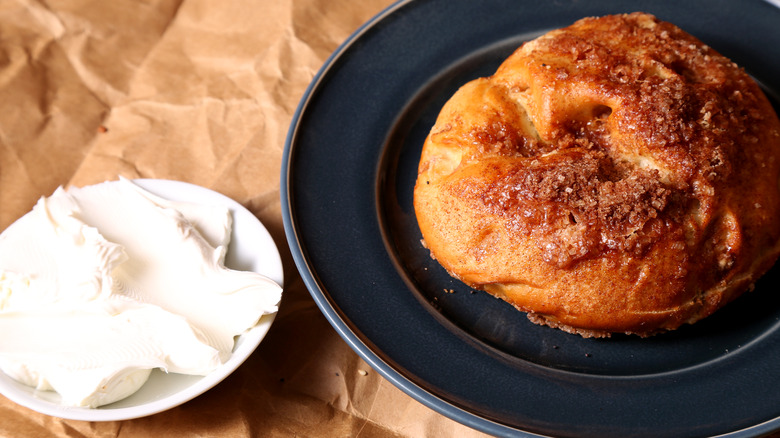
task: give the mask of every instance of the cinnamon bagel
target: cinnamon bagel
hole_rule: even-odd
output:
[[[583,19],[524,44],[502,63],[493,76],[477,79],[459,88],[442,109],[423,146],[414,193],[414,208],[426,248],[452,276],[509,302],[536,322],[588,337],[624,333],[647,336],[701,320],[745,291],[774,264],[780,250],[780,121],[759,86],[736,64],[674,25],[642,12]]]

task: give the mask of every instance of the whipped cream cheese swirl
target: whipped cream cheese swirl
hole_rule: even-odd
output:
[[[49,197],[41,198],[32,210],[0,234],[0,335],[0,369],[18,381],[41,390],[58,391],[65,405],[96,407],[122,399],[139,390],[155,367],[171,373],[206,375],[226,361],[232,353],[235,338],[254,326],[263,315],[277,312],[282,290],[276,282],[258,273],[230,270],[223,265],[231,235],[232,217],[227,207],[168,201],[144,190],[130,181],[123,179],[81,188],[58,189]]]

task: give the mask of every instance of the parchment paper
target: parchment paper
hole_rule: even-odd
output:
[[[32,412],[0,396],[0,435],[11,437],[130,437],[171,436],[271,437],[278,436],[345,437],[469,437],[482,435],[423,406],[387,382],[358,357],[328,324],[307,292],[293,264],[283,233],[279,195],[280,164],[288,125],[306,87],[329,54],[357,28],[392,2],[388,0],[51,0],[1,0],[0,5],[0,231],[31,209],[39,197],[51,194],[57,186],[81,186],[124,177],[173,179],[194,183],[219,191],[248,207],[270,230],[282,254],[286,276],[284,299],[272,329],[255,354],[229,378],[205,394],[175,409],[145,418],[120,422],[91,423],[59,419]]]

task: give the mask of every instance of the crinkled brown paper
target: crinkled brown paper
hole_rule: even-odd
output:
[[[327,323],[306,290],[294,266],[283,233],[279,195],[279,173],[285,137],[293,113],[305,89],[328,55],[363,23],[390,4],[388,0],[5,0],[0,1],[0,231],[32,208],[39,197],[49,195],[59,185],[81,186],[119,178],[161,178],[190,182],[221,192],[246,206],[268,227],[283,255],[286,283],[281,309],[271,330],[256,352],[229,378],[203,395],[170,411],[132,421],[93,423],[58,419],[27,410],[0,396],[0,435],[11,437],[150,437],[163,436],[290,437],[465,437],[482,435],[436,413],[399,391],[362,361]]]

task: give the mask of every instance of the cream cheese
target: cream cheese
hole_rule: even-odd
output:
[[[32,211],[0,233],[0,345],[0,368],[16,380],[42,390],[56,390],[67,405],[96,407],[127,397],[142,386],[153,367],[176,373],[206,375],[230,357],[236,337],[255,325],[261,316],[277,311],[282,287],[260,274],[230,270],[223,265],[231,233],[231,217],[228,208],[167,201],[152,194],[125,179],[66,191],[61,188],[47,198],[41,198]]]

